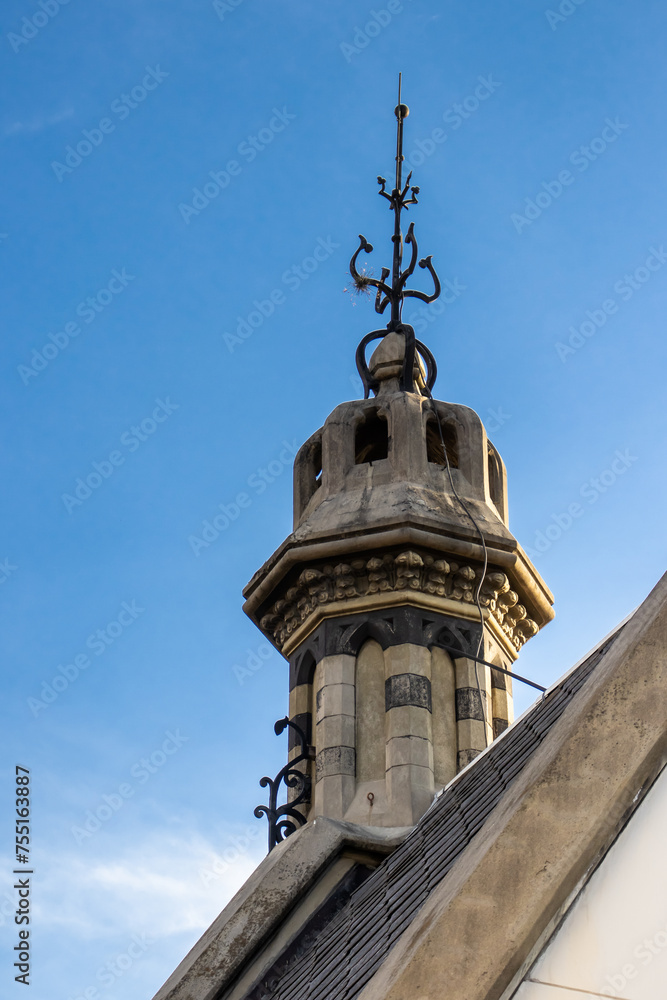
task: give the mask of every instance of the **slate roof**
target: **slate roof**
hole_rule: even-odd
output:
[[[488,818],[495,806],[619,635],[620,628],[566,676],[440,793],[408,838],[352,894],[344,907],[313,941],[312,933],[290,962],[279,960],[247,996],[253,1000],[263,997],[273,1000],[355,1000],[375,973],[394,944]]]

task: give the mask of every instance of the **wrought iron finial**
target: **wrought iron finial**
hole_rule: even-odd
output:
[[[259,782],[260,786],[269,788],[269,805],[258,805],[254,811],[255,817],[260,818],[265,814],[269,822],[268,847],[269,852],[286,837],[297,831],[297,827],[306,824],[306,819],[296,807],[308,800],[310,796],[311,784],[310,776],[298,769],[297,765],[303,761],[313,759],[313,748],[309,746],[306,736],[298,724],[286,717],[275,723],[274,729],[277,736],[290,726],[300,741],[301,752],[279,771],[274,780],[264,776]],[[296,789],[296,796],[282,806],[277,806],[277,799],[282,781],[287,789]]]
[[[412,170],[408,174],[404,185],[402,180],[403,156],[403,123],[410,110],[401,100],[401,76],[399,72],[398,103],[395,109],[397,124],[395,185],[390,194],[386,189],[386,178],[378,176],[379,194],[387,200],[394,215],[393,254],[392,269],[383,266],[379,280],[357,270],[357,260],[361,252],[368,253],[373,252],[373,246],[363,235],[359,235],[360,243],[350,261],[350,273],[357,289],[376,287],[375,311],[382,315],[387,305],[391,306],[390,320],[385,331],[376,331],[364,338],[357,354],[357,365],[368,397],[370,390],[375,388],[369,374],[364,354],[366,344],[373,339],[377,339],[394,330],[405,335],[405,355],[401,388],[407,391],[415,391],[413,370],[416,351],[425,359],[431,389],[435,376],[435,363],[431,354],[415,339],[413,327],[401,322],[402,306],[405,298],[413,297],[430,304],[440,296],[441,286],[430,255],[418,260],[418,248],[414,230],[414,223],[410,223],[405,239],[401,229],[401,212],[417,202],[418,186],[410,186]],[[417,263],[431,274],[435,290],[430,294],[405,287],[408,279],[413,273]],[[403,270],[403,255],[404,243],[410,247],[411,253],[407,267]],[[386,283],[391,273],[391,284]]]

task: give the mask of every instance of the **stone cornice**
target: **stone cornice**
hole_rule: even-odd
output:
[[[380,557],[390,549],[396,547],[415,548],[420,551],[424,548],[437,559],[441,558],[448,562],[461,560],[482,562],[484,554],[480,542],[469,541],[407,524],[390,529],[322,541],[298,542],[292,534],[254,576],[244,590],[245,601],[244,610],[258,626],[280,596],[286,579],[294,575],[295,568],[316,565],[326,562],[350,564],[354,560],[378,551]],[[540,628],[553,619],[553,596],[521,547],[514,541],[512,548],[501,548],[487,541],[489,565],[509,576],[512,588],[520,595],[520,603],[527,607],[530,615]]]
[[[483,570],[481,565],[441,558],[429,551],[415,548],[355,556],[344,562],[320,562],[304,567],[294,582],[277,587],[270,606],[260,619],[259,625],[285,655],[289,655],[324,618],[380,607],[392,607],[408,602],[453,615],[474,620],[479,615],[473,597]],[[510,655],[516,656],[521,647],[546,621],[539,623],[530,616],[522,588],[502,570],[489,565],[479,599],[492,630]]]

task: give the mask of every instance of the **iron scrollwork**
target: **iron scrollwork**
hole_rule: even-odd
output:
[[[414,366],[415,354],[418,353],[424,363],[426,370],[425,384],[429,394],[433,388],[437,375],[437,365],[431,352],[423,343],[415,338],[413,326],[401,323],[396,327],[396,332],[405,335],[405,356],[402,375],[400,381],[400,388],[406,391],[414,391],[414,382],[410,383],[407,377],[407,371],[414,372]],[[379,381],[371,375],[366,359],[366,346],[374,340],[382,339],[387,333],[387,329],[370,332],[361,341],[356,352],[356,365],[364,387],[364,398],[368,398],[371,391],[376,392],[379,387]]]
[[[357,269],[357,261],[361,252],[371,253],[374,247],[363,235],[359,235],[359,244],[350,261],[349,270],[355,286],[360,291],[372,287],[376,288],[375,311],[381,315],[389,304],[391,308],[390,320],[385,331],[376,331],[364,338],[357,353],[357,366],[365,388],[365,398],[377,388],[365,362],[365,347],[368,342],[394,331],[405,335],[405,353],[400,388],[409,392],[415,392],[414,366],[416,353],[420,355],[427,369],[427,382],[429,393],[435,381],[435,363],[431,354],[415,337],[413,327],[402,323],[401,315],[404,298],[416,298],[428,304],[436,300],[441,292],[440,281],[432,263],[432,255],[419,259],[417,242],[414,232],[414,223],[410,224],[404,238],[401,229],[401,212],[418,203],[419,187],[410,186],[412,171],[408,175],[404,185],[402,181],[403,147],[403,123],[409,112],[408,106],[401,103],[401,77],[399,73],[398,105],[395,110],[397,124],[396,169],[395,185],[390,194],[386,189],[387,180],[379,175],[379,194],[387,200],[394,214],[393,253],[392,269],[383,266],[379,279]],[[408,279],[413,273],[417,264],[429,272],[435,288],[431,294],[405,287]],[[410,260],[406,268],[402,268],[404,244],[411,248]],[[387,281],[391,274],[391,285]]]
[[[260,787],[269,787],[269,805],[258,805],[253,812],[256,818],[266,815],[269,824],[268,839],[268,852],[308,821],[297,807],[310,799],[311,780],[309,775],[298,769],[299,763],[314,759],[314,749],[309,745],[305,734],[298,724],[286,717],[275,723],[274,728],[276,735],[280,735],[288,726],[294,731],[300,743],[300,753],[291,760],[278,773],[274,779],[265,776],[259,781]],[[296,790],[295,796],[285,804],[278,806],[277,802],[280,786],[284,782],[286,788]]]

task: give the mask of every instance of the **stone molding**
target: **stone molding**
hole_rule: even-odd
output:
[[[397,645],[410,644],[430,648],[443,642],[459,650],[461,657],[474,653],[479,641],[481,628],[476,607],[470,610],[470,619],[453,615],[458,606],[453,602],[448,614],[440,607],[436,609],[424,607],[425,601],[412,598],[408,604],[403,594],[393,594],[397,600],[395,605],[355,609],[352,614],[324,617],[319,621],[313,616],[314,626],[302,642],[299,631],[290,638],[290,692],[299,686],[312,684],[317,662],[327,656],[347,656],[354,660],[366,639],[374,639],[385,649]]]
[[[346,604],[356,599],[375,595],[388,597],[396,593],[428,595],[461,605],[469,616],[471,608],[475,608],[474,594],[482,572],[482,566],[435,557],[425,550],[408,549],[400,551],[355,558],[347,562],[323,563],[303,569],[295,582],[260,620],[260,626],[281,651],[294,633],[318,611],[336,615],[345,613]],[[517,650],[541,628],[528,614],[519,592],[513,588],[506,573],[489,566],[480,596],[480,603],[496,621],[511,646]]]

